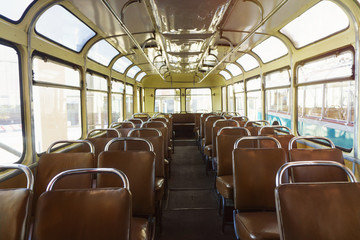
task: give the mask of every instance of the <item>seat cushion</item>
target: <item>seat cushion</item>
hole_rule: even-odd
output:
[[[234,226],[236,227],[236,231],[238,235],[241,240],[279,240],[280,238],[279,230],[277,220],[276,212],[240,212],[235,215],[235,222]]]
[[[156,177],[155,180],[155,197],[156,201],[158,201],[162,200],[163,196],[164,196],[165,180],[166,179],[162,178]]]
[[[233,199],[233,175],[225,175],[223,176],[218,176],[216,179],[216,187],[219,193],[225,198],[229,199]]]
[[[145,218],[136,217],[132,217],[131,222],[131,227],[130,236],[131,240],[143,240],[150,239],[149,235],[150,229],[148,220]]]
[[[213,156],[212,155],[212,145],[209,145],[205,146],[204,150],[204,154],[209,157]]]

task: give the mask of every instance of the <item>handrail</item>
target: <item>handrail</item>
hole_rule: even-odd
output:
[[[237,126],[238,127],[239,127],[239,123],[237,121],[230,119],[220,119],[216,120],[213,124],[213,128],[216,127],[216,123],[221,122],[227,122],[225,121],[231,122],[235,122]]]
[[[149,151],[152,151],[153,153],[154,149],[153,144],[148,140],[143,138],[133,137],[122,137],[118,138],[115,138],[110,140],[106,145],[104,149],[104,151],[109,151],[109,146],[115,142],[120,141],[124,141],[124,151],[127,151],[127,147],[126,142],[129,141],[142,141],[147,143],[149,147]]]
[[[25,173],[27,181],[27,189],[31,190],[32,192],[34,185],[34,177],[30,169],[26,166],[22,164],[0,164],[0,169],[17,169],[23,171]]]
[[[356,178],[352,172],[344,165],[337,162],[332,161],[328,161],[317,160],[313,161],[308,161],[290,162],[283,164],[279,169],[276,175],[276,187],[283,184],[282,182],[282,178],[285,171],[290,168],[296,167],[315,166],[330,166],[337,167],[345,171],[349,178],[352,183],[356,182]]]
[[[52,146],[53,148],[56,144],[63,143],[83,143],[89,145],[90,152],[93,154],[95,154],[95,148],[94,146],[90,141],[86,140],[60,140],[58,141],[57,141],[51,144],[48,148],[46,152],[47,153],[51,153],[51,152]]]
[[[136,128],[135,124],[133,122],[129,121],[123,121],[121,122],[115,122],[111,123],[110,128],[114,128],[118,126],[119,125],[121,125],[125,123],[131,124],[133,128]]]
[[[251,136],[251,133],[247,128],[243,127],[235,127],[227,126],[229,127],[224,127],[219,130],[217,134],[217,136],[219,136],[223,130],[230,129],[239,129],[243,130],[248,134],[246,135]]]
[[[115,131],[117,133],[118,137],[121,137],[121,134],[117,129],[113,128],[97,128],[99,129],[94,129],[88,132],[87,137],[88,138],[90,137],[92,133],[99,131],[107,131],[105,132],[111,131]]]
[[[166,123],[161,121],[146,121],[145,123],[144,121],[140,127],[141,128],[145,128],[144,125],[148,125],[146,124],[153,122],[160,123],[164,126],[162,127],[167,127]]]
[[[289,128],[285,126],[275,125],[271,125],[273,126],[264,126],[259,129],[258,134],[259,135],[261,135],[262,130],[265,128],[270,128],[275,130],[276,129],[280,129],[284,128],[284,129],[288,130],[288,133],[290,136],[291,132],[290,128]]]
[[[161,135],[162,137],[162,132],[159,130],[155,128],[133,128],[135,129],[131,129],[128,133],[127,137],[131,137],[131,133],[137,131],[156,131],[160,137]]]
[[[239,139],[236,140],[234,144],[234,149],[238,148],[238,144],[242,141],[251,140],[271,140],[275,142],[277,146],[277,148],[281,148],[281,143],[276,139],[272,137],[266,136],[249,136],[247,137],[243,137]]]
[[[270,125],[270,123],[266,120],[257,120],[255,121],[248,121],[245,123],[245,127],[247,127],[249,123],[265,123],[265,125]]]
[[[46,191],[50,191],[52,190],[55,183],[62,178],[69,175],[79,174],[83,174],[88,173],[88,174],[99,173],[112,173],[117,175],[122,179],[124,187],[128,190],[130,190],[129,187],[130,187],[128,178],[127,177],[122,171],[114,168],[84,168],[80,169],[73,169],[65,171],[62,172],[53,177],[50,181],[46,189]]]
[[[293,138],[289,141],[289,143],[288,147],[289,151],[291,150],[294,142],[301,139],[310,140],[320,139],[329,142],[330,145],[333,150],[335,148],[335,144],[328,138],[320,136],[298,136]]]
[[[168,123],[169,123],[169,120],[167,118],[163,117],[153,117],[148,120],[149,121],[159,121],[159,119],[165,119],[165,122]]]

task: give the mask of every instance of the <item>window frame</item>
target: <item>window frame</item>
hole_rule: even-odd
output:
[[[13,20],[3,15],[0,15],[0,19],[4,19],[4,20],[13,24],[18,24],[22,22],[28,12],[31,8],[38,0],[33,0],[27,7],[20,18],[17,20]],[[1,41],[0,44],[2,44]]]

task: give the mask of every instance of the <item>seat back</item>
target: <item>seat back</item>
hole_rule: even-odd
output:
[[[334,161],[344,165],[344,160],[343,155],[341,150],[335,148],[335,145],[330,141],[332,140],[322,137],[314,137],[309,136],[305,137],[296,137],[292,139],[289,143],[289,162],[302,161],[320,160],[329,161]],[[292,174],[291,174],[293,182],[325,182],[342,181],[346,181],[347,177],[345,173],[341,169],[325,166],[318,166],[311,168],[305,168],[299,167],[292,169]],[[331,147],[330,149],[314,149],[306,148],[302,149],[298,148],[297,149],[293,148],[294,144],[297,140],[305,139],[309,140],[316,139],[321,139],[330,143]]]
[[[112,139],[116,137],[121,137],[121,134],[117,129],[113,128],[107,128],[102,129],[94,129],[87,134],[87,136],[86,140],[87,140],[92,143],[95,148],[95,160],[97,159],[99,154],[104,150],[104,148],[108,142]],[[106,134],[98,136],[94,136],[95,134],[93,133],[97,133],[99,132],[105,132]]]
[[[262,126],[270,125],[270,123],[268,121],[264,120],[258,120],[254,121],[247,121],[244,126],[245,127],[250,131],[252,136],[257,136],[258,134],[258,132]]]
[[[116,169],[77,169],[64,172],[58,175],[50,182],[46,192],[40,196],[35,217],[34,230],[34,239],[41,240],[59,240],[68,239],[77,240],[88,239],[86,240],[105,239],[113,240],[122,239],[130,239],[131,200],[131,194],[129,190],[129,185],[125,175]],[[101,175],[105,175],[104,173],[109,173],[122,183],[123,188],[99,189],[86,189],[52,190],[53,187],[57,180],[65,176],[74,174],[85,173],[102,173]]]
[[[134,123],[129,121],[125,121],[121,122],[113,122],[110,126],[110,128],[114,128],[119,131],[121,136],[127,136],[128,133],[131,129],[136,128],[136,127]]]
[[[203,139],[205,135],[205,121],[208,116],[214,115],[216,114],[210,113],[203,113],[202,115],[201,113],[200,120],[200,127],[199,125],[200,133],[200,139]]]
[[[224,117],[223,116],[215,115],[211,115],[213,116],[208,116],[205,121],[204,125],[205,129],[204,136],[205,140],[204,142],[204,146],[210,145],[212,144],[212,140],[213,126],[216,120],[224,119]]]
[[[170,120],[164,117],[157,117],[159,116],[152,118],[149,120],[150,122],[153,121],[157,121],[165,123],[167,128],[167,135],[164,135],[164,137],[168,142],[168,146],[170,146],[170,142],[172,135],[172,123],[171,125]],[[166,150],[167,152],[167,149]]]
[[[240,127],[244,127],[247,121],[249,121],[248,117],[246,116],[234,116],[232,117],[231,118],[231,119],[236,121],[238,122]]]
[[[260,136],[269,136],[273,137],[279,141],[281,145],[281,147],[285,150],[287,158],[289,153],[289,148],[288,148],[290,140],[294,137],[294,136],[289,128],[285,126],[264,126],[259,129],[258,134]],[[275,143],[270,141],[262,141],[261,143],[261,147],[264,148],[271,148],[275,147]],[[280,129],[282,135],[278,135]],[[281,131],[282,130],[283,130],[284,129],[288,131]]]
[[[49,146],[47,152],[41,155],[38,164],[36,176],[35,181],[33,206],[35,211],[37,201],[40,195],[45,191],[48,184],[51,179],[61,172],[72,169],[83,168],[91,168],[95,167],[96,162],[94,156],[94,150],[95,148],[92,143],[86,140],[77,140],[73,141],[58,141]],[[60,180],[57,186],[63,189],[67,189],[90,188],[92,184],[92,179],[90,175],[74,175],[76,176],[71,176],[65,179]],[[81,143],[85,144],[90,147],[90,152],[60,153],[51,153],[51,149],[59,143]]]
[[[135,128],[137,129],[133,129],[128,133],[128,137],[134,137],[143,138],[149,140],[152,144],[154,148],[155,156],[155,176],[158,177],[165,177],[164,162],[164,150],[163,137],[161,131],[157,129],[153,128]],[[142,148],[134,146],[130,149],[137,150],[147,150]]]
[[[13,240],[24,240],[28,238],[29,226],[29,221],[31,214],[31,209],[33,193],[34,178],[32,173],[30,169],[24,165],[18,164],[0,164],[0,169],[18,169],[24,172],[26,176],[27,180],[27,188],[9,189],[0,189],[0,239]]]
[[[294,240],[313,239],[326,240],[349,239],[360,239],[360,231],[359,227],[360,219],[360,209],[357,207],[360,200],[360,183],[356,183],[355,177],[349,169],[339,163],[319,161],[314,162],[310,162],[294,162],[286,164],[279,170],[277,177],[277,185],[275,190],[276,206],[281,238],[283,240]],[[290,168],[293,170],[299,167],[308,169],[324,165],[341,170],[347,175],[351,182],[339,183],[306,183],[284,184],[280,181],[282,173]]]
[[[274,138],[262,136],[263,137],[255,137],[260,140],[274,140],[277,144],[277,148],[270,149],[256,148],[257,149],[251,148],[246,149],[242,148],[235,148],[233,151],[233,165],[234,187],[234,207],[240,211],[275,211],[274,188],[275,190],[275,178],[277,171],[285,162],[285,152],[281,147],[280,143]],[[249,137],[244,137],[235,143],[234,148],[240,142]]]
[[[220,130],[221,129],[225,127],[239,127],[239,123],[233,120],[227,119],[218,119],[220,120],[216,120],[213,125],[212,138],[212,157],[216,157],[216,146],[217,134]]]
[[[130,118],[132,119],[127,119],[127,121],[129,121],[133,123],[134,123],[136,128],[140,128],[144,121],[140,118]]]
[[[218,164],[217,169],[217,176],[229,175],[233,175],[232,156],[232,152],[234,148],[234,143],[242,137],[251,135],[250,133],[246,128],[240,127],[225,127],[218,131],[217,136],[216,144],[217,164]]]
[[[158,121],[147,121],[149,122],[144,122],[141,127],[142,128],[154,128],[160,130],[162,134],[162,136],[168,136],[168,130],[167,126],[164,122]],[[165,137],[163,137],[164,149],[164,157],[167,158],[168,158],[169,154],[168,148],[169,146],[169,142],[167,138]]]

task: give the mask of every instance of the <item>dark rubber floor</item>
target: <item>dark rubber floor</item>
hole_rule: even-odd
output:
[[[175,153],[171,165],[171,177],[169,183],[169,188],[168,197],[164,204],[163,219],[163,230],[159,237],[160,240],[222,240],[235,239],[234,231],[232,225],[227,225],[223,234],[221,230],[221,216],[218,215],[217,208],[217,199],[214,188],[214,174],[205,175],[205,166],[200,153],[194,141],[187,141],[175,141]]]

